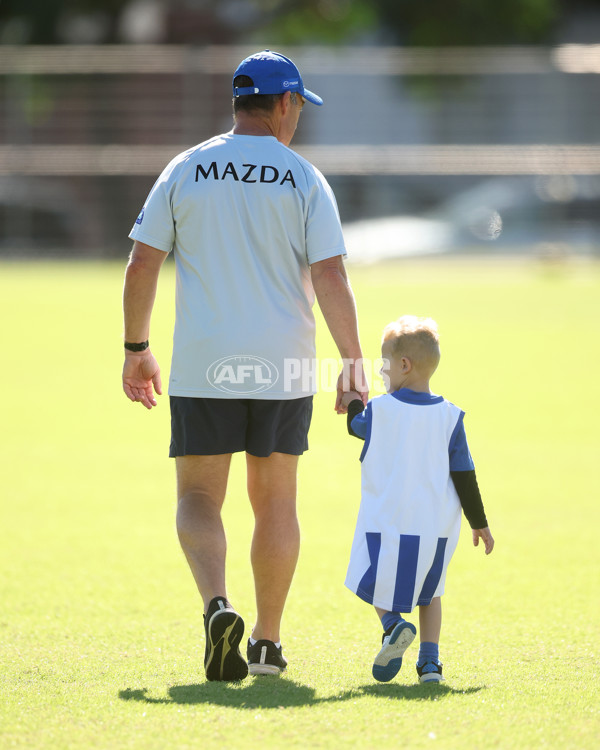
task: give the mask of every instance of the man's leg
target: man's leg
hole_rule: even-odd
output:
[[[248,493],[255,517],[255,526],[251,551],[251,559],[255,582],[257,617],[252,636],[256,640],[268,640],[277,643],[280,639],[280,624],[285,603],[299,556],[300,534],[296,510],[296,481],[298,456],[273,452],[268,458],[260,458],[247,454]]]
[[[245,679],[249,668],[238,650],[244,631],[244,621],[227,601],[225,575],[226,539],[221,517],[221,511],[225,496],[231,453],[213,456],[185,456],[176,458],[178,493],[177,528],[181,544],[204,602],[206,643],[204,663],[207,680],[234,681]]]
[[[225,567],[226,549],[226,538],[221,516],[221,511],[224,501],[231,458],[231,453],[213,456],[181,456],[176,458],[178,504],[177,509],[177,529],[180,542],[203,600],[205,613],[210,601],[217,596],[226,597]]]

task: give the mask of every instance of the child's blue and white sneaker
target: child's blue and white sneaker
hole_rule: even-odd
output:
[[[420,683],[438,682],[445,681],[445,679],[442,674],[442,664],[438,661],[428,660],[421,664],[417,663],[416,667]]]
[[[372,669],[373,678],[381,682],[385,682],[389,681],[395,677],[399,671],[402,665],[402,658],[404,653],[416,636],[416,629],[414,625],[403,620],[397,623],[389,634],[384,633],[382,640],[382,645],[381,649],[375,658]]]

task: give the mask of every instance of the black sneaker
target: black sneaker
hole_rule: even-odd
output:
[[[443,666],[439,661],[429,660],[420,665],[417,663],[416,667],[420,683],[437,682],[446,681],[442,674],[442,668]]]
[[[239,614],[235,611],[224,597],[217,597],[210,601],[204,621],[206,637],[206,644],[204,664],[207,681],[238,681],[244,679],[248,673],[248,667],[239,650],[239,645],[242,639],[244,630],[244,623]]]
[[[282,646],[277,647],[274,642],[267,640],[259,640],[253,645],[248,641],[247,651],[248,665],[248,670],[251,675],[279,675],[287,668],[287,662],[282,653]]]

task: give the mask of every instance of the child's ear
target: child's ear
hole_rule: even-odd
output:
[[[407,357],[403,356],[401,358],[401,368],[403,373],[407,373],[411,371],[412,369],[412,364],[411,360]]]

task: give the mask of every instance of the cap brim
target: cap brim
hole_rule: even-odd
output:
[[[319,105],[323,105],[323,100],[321,97],[307,89],[303,89],[302,96],[308,101],[314,104]]]

